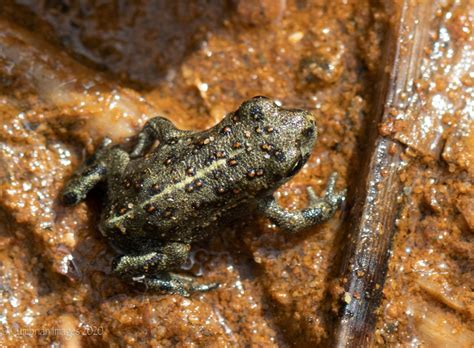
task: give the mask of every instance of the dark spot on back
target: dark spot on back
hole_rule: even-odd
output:
[[[204,182],[200,179],[196,179],[194,183],[195,187],[200,188],[204,185]]]
[[[190,192],[194,191],[195,186],[194,185],[193,183],[189,183],[191,184],[187,184],[185,187],[185,191],[189,193],[192,193]]]
[[[153,183],[155,184],[151,185],[149,189],[150,195],[155,195],[161,192],[163,188],[161,187],[163,186],[158,183]]]
[[[194,145],[196,149],[199,149],[209,144],[213,141],[214,141],[214,137],[211,136],[211,137],[198,138],[194,143]]]
[[[263,151],[268,152],[269,152],[273,149],[273,145],[272,145],[268,143],[264,143],[260,145],[260,147]]]
[[[156,207],[150,203],[144,206],[144,210],[148,213],[154,213],[152,212],[156,211]]]
[[[229,126],[225,126],[221,131],[222,134],[227,135],[231,133],[232,133],[232,128]]]
[[[239,162],[235,159],[229,159],[227,162],[229,166],[236,166],[238,163]]]
[[[220,150],[216,152],[215,155],[216,158],[225,158],[225,154],[226,155],[224,151],[222,151]]]

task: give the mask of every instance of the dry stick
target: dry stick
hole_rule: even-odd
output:
[[[394,3],[393,11],[386,12],[394,14],[388,26],[384,64],[381,68],[379,94],[372,113],[373,117],[369,129],[368,149],[363,163],[368,163],[361,174],[353,196],[357,200],[351,213],[345,256],[342,266],[342,278],[344,282],[345,293],[343,297],[343,303],[335,336],[335,347],[361,347],[371,345],[376,318],[375,311],[380,304],[388,263],[392,240],[395,230],[395,220],[397,216],[397,200],[402,188],[399,178],[399,171],[402,165],[400,155],[404,148],[401,144],[380,134],[378,124],[390,121],[390,111],[393,107],[399,110],[404,106],[403,94],[410,95],[415,80],[419,75],[419,69],[424,48],[428,38],[429,21],[432,15],[433,1],[423,1],[406,0]]]

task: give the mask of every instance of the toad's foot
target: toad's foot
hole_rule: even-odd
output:
[[[143,284],[150,290],[179,294],[183,296],[189,296],[194,292],[201,292],[211,290],[217,287],[218,283],[202,284],[196,282],[194,278],[173,273],[168,272],[169,269],[175,269],[185,262],[188,256],[190,249],[190,245],[185,243],[175,242],[174,241],[157,248],[153,251],[141,254],[119,256],[114,261],[112,267],[115,274],[127,281],[137,283]]]
[[[325,194],[322,198],[317,196],[314,191],[312,187],[308,186],[307,190],[309,197],[309,206],[306,210],[316,209],[319,205],[323,204],[327,205],[333,209],[333,211],[329,216],[330,218],[341,204],[345,201],[347,190],[345,189],[339,192],[335,192],[335,187],[338,175],[337,173],[332,173],[330,176],[326,187]]]
[[[191,277],[190,277],[168,272],[164,272],[151,277],[140,277],[132,279],[136,282],[143,283],[149,290],[168,292],[166,293],[178,294],[182,296],[189,297],[192,293],[209,291],[218,287],[219,283],[214,283],[202,284],[197,282]]]
[[[295,233],[309,228],[319,223],[326,221],[332,217],[337,209],[345,200],[346,194],[346,190],[335,192],[335,186],[337,178],[337,173],[332,173],[329,179],[324,197],[318,197],[311,187],[307,187],[309,199],[309,205],[306,209],[294,211],[288,211],[281,208],[272,195],[263,200],[259,206],[259,210],[279,227],[289,232]]]
[[[80,170],[76,172],[63,188],[62,197],[63,203],[67,205],[74,205],[85,199],[89,191],[93,188],[100,182],[115,178],[120,176],[127,165],[129,161],[129,155],[123,150],[118,147],[112,147],[110,138],[105,138],[102,144],[93,156],[87,160]]]

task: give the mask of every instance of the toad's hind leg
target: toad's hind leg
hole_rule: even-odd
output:
[[[157,139],[159,142],[166,141],[173,138],[177,139],[193,133],[192,131],[179,130],[175,127],[173,123],[166,119],[162,117],[158,116],[147,121],[145,125],[138,135],[137,143],[131,152],[130,155],[131,158],[135,158],[144,155],[150,148]]]
[[[311,187],[307,188],[309,199],[309,207],[303,210],[289,211],[282,209],[278,204],[272,195],[260,202],[259,207],[259,211],[275,223],[279,227],[286,231],[295,233],[309,228],[319,223],[326,221],[332,217],[337,209],[345,201],[346,190],[339,192],[334,192],[337,174],[333,173],[329,178],[326,190],[325,195],[321,198],[316,195]]]
[[[90,160],[78,171],[74,175],[66,184],[63,190],[62,195],[63,202],[67,205],[73,205],[78,203],[84,199],[89,191],[100,182],[107,180],[113,180],[119,178],[129,161],[129,156],[127,152],[117,147],[107,147],[110,142],[107,138],[103,144]]]
[[[113,272],[126,280],[144,284],[148,289],[153,290],[179,294],[183,296],[188,296],[192,293],[206,291],[216,288],[219,285],[215,283],[205,284],[201,284],[197,282],[193,278],[169,272],[168,271],[184,263],[187,259],[190,249],[190,245],[182,243],[173,242],[158,248],[154,251],[138,255],[126,255],[118,257],[113,264]]]

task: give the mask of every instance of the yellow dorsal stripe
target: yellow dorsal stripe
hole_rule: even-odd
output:
[[[223,165],[225,165],[228,160],[233,158],[237,155],[246,150],[243,149],[238,149],[238,150],[231,152],[227,158],[220,159],[215,161],[210,165],[197,171],[195,175],[191,177],[187,177],[177,183],[173,185],[168,185],[164,190],[157,194],[152,196],[150,199],[145,201],[139,205],[134,207],[127,212],[119,216],[109,219],[109,223],[114,224],[121,221],[131,215],[137,207],[143,209],[146,205],[151,204],[159,200],[163,196],[171,193],[175,190],[185,189],[186,185],[190,184],[196,180],[204,178],[209,173]]]

